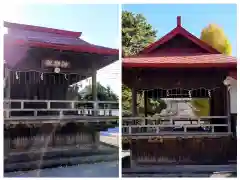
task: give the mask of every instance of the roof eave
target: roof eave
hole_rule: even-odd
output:
[[[238,63],[233,62],[221,63],[195,63],[197,64],[191,63],[139,63],[123,62],[123,67],[128,68],[236,68],[237,64]]]

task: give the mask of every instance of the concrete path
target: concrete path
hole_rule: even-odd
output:
[[[63,177],[67,178],[72,177],[87,177],[85,178],[93,177],[97,178],[101,177],[103,178],[110,177],[115,178],[119,177],[118,166],[118,162],[116,161],[112,161],[114,162],[105,162],[93,164],[83,164],[74,166],[60,167],[56,168],[42,169],[32,171],[20,172],[22,171],[17,172],[7,173],[4,174],[5,177],[17,177],[15,178],[26,177]]]
[[[118,135],[114,135],[112,136],[100,136],[100,141],[103,143],[108,144],[112,146],[115,146],[117,149],[119,146],[119,136]]]

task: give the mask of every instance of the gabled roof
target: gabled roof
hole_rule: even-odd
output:
[[[219,68],[237,68],[237,59],[234,57],[221,54],[215,49],[210,46],[189,32],[181,26],[181,17],[177,16],[177,27],[154,43],[153,43],[147,47],[138,54],[136,56],[128,57],[123,58],[123,67],[139,67],[143,68],[147,67],[170,68],[186,68],[184,67],[193,68],[210,68],[214,67]],[[208,53],[194,53],[190,52],[184,53],[176,53],[168,52],[157,54],[151,53],[160,46],[166,43],[178,35],[181,35],[191,41],[198,46],[206,51]]]
[[[4,41],[5,45],[24,45],[32,47],[53,48],[53,49],[66,50],[78,52],[83,52],[100,54],[109,55],[117,55],[119,50],[115,49],[109,48],[92,44],[80,39],[82,32],[76,32],[56,29],[27,25],[12,23],[8,22],[4,22],[4,26],[9,29],[9,33],[4,36]]]
[[[167,34],[161,38],[157,41],[151,44],[139,53],[140,54],[144,54],[149,53],[161,45],[167,42],[172,39],[177,35],[181,35],[188,39],[200,47],[204,49],[210,53],[217,54],[215,53],[220,53],[215,49],[210,46],[195,36],[182,27],[181,22],[181,18],[179,15],[177,18],[177,27],[175,28]]]

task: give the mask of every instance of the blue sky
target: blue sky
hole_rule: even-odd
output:
[[[82,32],[82,38],[87,41],[94,44],[105,46],[118,49],[120,39],[119,38],[119,9],[118,5],[81,5],[61,4],[57,5],[51,4],[43,5],[45,4],[30,4],[28,5],[12,5],[8,7],[5,7],[4,18],[5,21],[48,27]],[[103,69],[98,72],[97,80],[101,82],[105,86],[109,85],[118,95],[120,92],[120,86],[118,82],[120,81],[120,64],[121,63],[117,62]]]
[[[147,20],[158,32],[157,37],[161,37],[176,27],[176,17],[181,15],[182,19],[182,26],[197,37],[200,37],[201,30],[209,24],[214,23],[218,25],[223,28],[225,33],[229,39],[231,43],[232,47],[232,55],[235,56],[237,55],[237,6],[233,5],[219,4],[220,5],[209,4],[203,5],[197,4],[192,5],[184,4],[179,5],[157,4],[148,5],[144,4],[138,5],[132,5],[123,5],[123,10],[130,11],[134,13],[140,13],[144,15],[147,19]]]

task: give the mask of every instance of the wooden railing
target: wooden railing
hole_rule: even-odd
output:
[[[187,134],[217,134],[216,128],[222,128],[221,133],[222,135],[222,132],[229,134],[230,132],[229,124],[227,123],[228,117],[226,116],[207,116],[205,117],[194,118],[186,117],[157,117],[159,118],[153,117],[129,117],[123,118],[122,134],[126,136],[141,136],[162,135]],[[210,124],[210,119],[217,119],[215,118],[222,119],[226,119],[226,124]],[[194,124],[192,123],[195,122]]]
[[[118,102],[112,101],[79,101],[57,100],[15,100],[12,99],[8,100],[4,100],[4,115],[5,119],[10,119],[11,117],[24,116],[34,117],[45,116],[69,116],[67,115],[76,116],[118,116]]]
[[[174,116],[164,116],[166,117],[160,116],[151,117],[123,117],[122,119],[123,125],[137,125],[137,124],[141,125],[146,123],[147,121],[149,125],[150,124],[157,124],[155,123],[162,124],[166,124],[164,123],[170,124],[174,124],[178,122],[184,122],[193,123],[200,124],[204,122],[210,122],[211,119],[226,119],[229,117],[227,116],[210,116],[192,117]]]
[[[179,132],[185,132],[183,133],[192,132],[203,132],[214,133],[215,131],[214,132],[215,127],[226,127],[229,125],[225,124],[209,124],[203,125],[205,124],[199,125],[194,125],[188,124],[190,125],[139,125],[125,126],[121,127],[123,128],[122,132],[123,134],[134,135],[154,134],[164,134],[168,132],[168,133],[172,131],[172,133],[179,134]],[[207,127],[210,129],[208,130],[202,130],[202,131],[195,129],[195,128],[199,128],[197,127],[202,127],[202,128]],[[188,130],[190,129],[194,129],[195,130]]]

